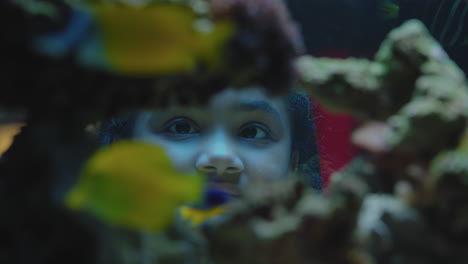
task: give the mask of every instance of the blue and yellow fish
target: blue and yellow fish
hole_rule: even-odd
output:
[[[182,219],[188,221],[191,225],[196,226],[200,225],[209,220],[218,216],[222,215],[226,210],[226,204],[231,201],[232,196],[223,190],[217,188],[209,187],[204,191],[204,197],[202,202],[196,205],[185,205],[181,207],[179,211]]]
[[[215,67],[221,63],[224,44],[234,32],[234,24],[227,20],[221,21],[212,21],[208,15],[199,15],[187,4],[180,2],[149,2],[136,6],[116,1],[83,1],[71,6],[71,15],[67,24],[62,30],[45,35],[38,36],[34,44],[36,50],[40,53],[54,57],[74,57],[81,65],[130,76],[150,76],[193,71],[199,63],[209,67]]]

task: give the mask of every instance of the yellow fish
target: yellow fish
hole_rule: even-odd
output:
[[[146,231],[156,232],[167,228],[173,221],[177,208],[184,204],[197,201],[202,198],[204,187],[204,177],[200,175],[187,175],[177,172],[161,147],[134,141],[120,141],[98,151],[89,159],[80,176],[78,183],[67,195],[65,203],[70,209],[85,210],[114,225]]]
[[[209,219],[220,215],[225,212],[225,210],[224,206],[220,205],[218,206],[207,209],[200,209],[194,208],[187,206],[182,206],[180,209],[180,214],[182,218],[183,219],[189,221],[189,223],[193,225],[193,226],[197,226],[201,224]]]
[[[226,21],[213,22],[206,17],[201,19],[188,5],[164,2],[154,2],[139,6],[135,6],[110,1],[106,2],[89,2],[90,11],[97,22],[99,36],[106,61],[110,68],[122,74],[140,76],[190,71],[200,62],[210,66],[217,66],[221,61],[224,44],[233,33],[233,23]]]

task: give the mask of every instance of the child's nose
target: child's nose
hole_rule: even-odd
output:
[[[210,173],[216,173],[219,177],[227,173],[230,174],[239,173],[243,171],[243,165],[239,158],[238,158],[233,155],[226,154],[226,155],[209,154],[207,155],[202,155],[199,159],[197,163],[197,169],[203,172]]]
[[[205,145],[196,162],[196,168],[200,171],[208,173],[216,173],[219,177],[226,173],[228,174],[241,173],[244,169],[244,165],[242,161],[235,151],[234,146],[235,142],[230,142],[226,136],[222,135],[215,135],[208,140]]]

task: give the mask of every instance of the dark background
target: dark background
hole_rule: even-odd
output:
[[[370,57],[375,52],[388,31],[396,24],[396,21],[384,20],[377,6],[383,1],[379,0],[287,0],[292,15],[299,24],[301,28],[308,53],[314,55],[347,56],[349,55]]]

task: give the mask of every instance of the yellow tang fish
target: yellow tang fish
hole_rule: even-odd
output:
[[[180,3],[156,2],[148,3],[142,6],[136,6],[111,1],[107,2],[91,2],[87,5],[98,26],[98,36],[109,67],[119,73],[136,76],[140,76],[189,71],[193,70],[198,63],[204,63],[210,66],[217,66],[221,61],[224,44],[233,33],[233,23],[226,21],[215,22],[199,16],[188,6]]]
[[[184,175],[175,170],[161,147],[134,141],[120,141],[98,151],[90,158],[84,168],[77,184],[67,195],[65,203],[69,208],[85,210],[114,225],[146,231],[158,232],[166,228],[173,222],[177,207],[187,203],[196,202],[202,198],[205,183],[203,175]]]

